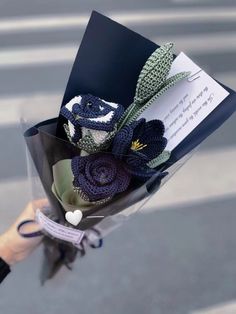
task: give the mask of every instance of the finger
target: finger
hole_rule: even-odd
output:
[[[48,200],[46,199],[38,199],[40,200],[35,200],[31,202],[29,202],[23,211],[18,217],[12,226],[12,227],[16,228],[18,225],[20,223],[25,220],[34,220],[35,216],[35,211],[37,208],[42,209],[43,207],[48,205]]]

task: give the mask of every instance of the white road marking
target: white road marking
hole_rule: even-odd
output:
[[[227,303],[215,306],[207,309],[201,310],[194,312],[190,313],[193,314],[235,314],[236,312],[236,302],[230,302],[232,303]]]
[[[186,35],[182,36],[170,35],[163,37],[156,37],[152,40],[158,44],[162,44],[168,42],[174,42],[176,51],[183,51],[187,53],[195,54],[199,55],[207,53],[213,53],[231,52],[236,50],[236,32],[219,32],[217,33],[210,33],[194,34]]]
[[[0,68],[10,68],[14,67],[35,65],[46,64],[54,64],[70,62],[74,60],[76,54],[77,48],[75,45],[60,45],[50,46],[45,46],[23,47],[18,47],[14,50],[13,48],[4,50],[0,50]]]
[[[133,25],[168,24],[201,22],[222,22],[235,21],[236,15],[236,11],[235,7],[226,7],[214,8],[209,8],[185,8],[178,8],[165,10],[161,10],[125,12],[113,13],[115,12],[105,12],[109,17],[125,25]],[[31,31],[29,32],[36,31],[62,29],[78,27],[85,27],[90,16],[86,14],[80,15],[54,15],[30,16],[10,18],[0,20],[0,33],[20,32]]]
[[[62,100],[63,95],[55,94],[33,94],[35,95],[21,96],[17,96],[10,98],[0,98],[0,126],[4,126],[7,127],[8,125],[19,124],[22,118],[25,122],[27,124],[33,121],[36,123],[42,120],[52,118],[58,115],[59,110]],[[37,108],[37,111],[34,109]]]
[[[11,68],[44,64],[59,64],[68,62],[72,63],[75,57],[79,45],[71,44],[60,45],[24,47],[20,47],[0,50],[0,68]],[[200,55],[205,53],[226,52],[236,51],[236,33],[223,32],[214,34],[211,33],[185,36],[174,36],[157,37],[153,40],[160,45],[167,42],[171,42],[175,43],[175,51],[184,51],[188,54],[196,54]]]

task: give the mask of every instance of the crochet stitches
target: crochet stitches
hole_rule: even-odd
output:
[[[171,154],[171,152],[169,151],[163,151],[160,155],[155,158],[147,163],[148,167],[153,168],[153,169],[158,167],[164,163],[170,158]]]
[[[168,160],[170,156],[170,152],[164,151],[168,141],[164,136],[165,129],[162,121],[158,120],[147,121],[144,119],[136,120],[141,114],[145,110],[150,106],[153,101],[182,79],[186,77],[189,73],[183,72],[177,74],[167,79],[173,59],[172,47],[173,43],[168,43],[159,48],[149,57],[140,73],[137,83],[134,101],[125,111],[121,105],[105,101],[90,94],[86,95],[80,95],[73,98],[66,106],[61,109],[61,114],[69,121],[65,128],[66,133],[71,142],[90,155],[86,156],[78,156],[73,158],[71,164],[74,180],[73,182],[74,188],[84,200],[94,203],[100,204],[106,202],[118,193],[120,193],[128,188],[131,178],[142,180],[147,180],[157,172],[156,168]],[[111,153],[100,153],[107,150],[111,151]]]
[[[164,135],[165,130],[164,125],[161,120],[154,120],[146,122],[146,119],[141,119],[130,124],[125,126],[118,132],[113,141],[112,152],[117,158],[124,160],[127,165],[127,169],[133,176],[143,178],[147,178],[153,175],[153,174],[156,171],[149,168],[149,162],[158,157],[164,150],[166,146],[167,141]]]
[[[83,199],[87,200],[91,202],[104,201],[108,200],[113,197],[117,194],[125,191],[128,187],[131,179],[131,175],[126,171],[123,162],[114,158],[111,154],[102,153],[99,153],[86,156],[77,156],[73,158],[71,163],[72,171],[74,176],[74,180],[73,184],[75,188]]]
[[[108,146],[116,131],[118,121],[121,117],[124,111],[123,106],[115,103],[105,101],[89,94],[87,95],[82,95],[75,97],[61,109],[61,113],[68,121],[68,127],[64,127],[68,138],[73,143],[86,152],[91,153],[99,151]]]
[[[133,103],[127,108],[122,117],[119,123],[118,130],[119,130],[126,124],[128,124],[136,120],[147,107],[156,99],[164,93],[170,88],[174,86],[177,82],[183,79],[189,75],[189,72],[181,72],[174,76],[167,79],[173,60],[173,55],[172,51],[173,45],[172,43],[168,43],[155,50],[151,56],[147,60],[140,74],[137,82],[136,91]]]
[[[173,47],[173,43],[168,43],[155,50],[152,54],[148,59],[145,64],[139,76],[136,88],[136,92],[135,94],[136,100],[141,99],[139,100],[145,101],[154,95],[161,87],[165,81],[170,69],[173,59],[172,49]]]

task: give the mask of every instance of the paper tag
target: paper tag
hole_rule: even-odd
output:
[[[64,226],[57,223],[50,219],[46,216],[38,209],[36,212],[36,220],[42,228],[43,229],[49,234],[54,237],[58,239],[73,243],[73,244],[78,245],[81,241],[84,235],[84,232],[80,230]]]
[[[155,101],[153,103],[147,110],[143,112],[142,116],[148,120],[159,119],[163,121],[166,129],[165,136],[168,141],[166,149],[167,150],[171,151],[186,137],[212,112],[229,94],[227,91],[182,52],[181,52],[174,61],[171,68],[169,76],[171,76],[183,71],[190,71],[191,75],[190,82],[186,79],[180,82]]]

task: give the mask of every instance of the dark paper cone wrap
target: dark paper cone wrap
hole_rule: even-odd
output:
[[[89,93],[106,100],[122,104],[126,108],[133,101],[138,76],[144,64],[150,55],[158,46],[149,40],[104,16],[96,12],[93,12],[72,68],[62,103],[62,107],[76,95]],[[95,206],[85,212],[82,220],[76,228],[86,230],[95,226],[101,229],[103,234],[106,234],[132,213],[140,209],[145,202],[158,191],[158,190],[192,154],[195,148],[205,139],[219,127],[232,115],[236,108],[236,95],[234,91],[222,85],[231,94],[182,141],[173,151],[170,159],[163,168],[147,181],[137,186],[132,186],[125,192],[118,195],[106,203]],[[60,161],[70,159],[80,154],[80,150],[70,143],[67,139],[63,128],[64,118],[60,116],[54,119],[43,121],[38,117],[38,123],[27,129],[24,134],[29,152],[43,187],[51,205],[52,211],[61,224],[67,224],[64,217],[65,210],[52,191],[52,186],[54,182],[53,173],[53,167]],[[90,219],[85,217],[89,215],[95,215],[104,216],[104,218]],[[60,108],[58,104],[58,114]]]

